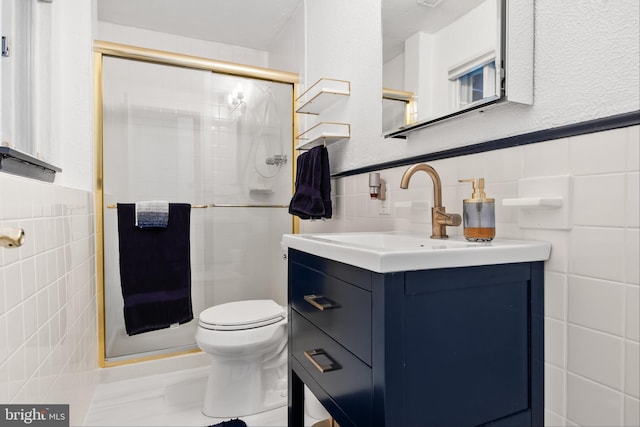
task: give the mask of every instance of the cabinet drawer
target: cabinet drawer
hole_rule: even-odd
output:
[[[371,293],[363,289],[317,271],[293,262],[290,267],[290,299],[292,307],[311,322],[352,352],[370,366],[371,362]]]
[[[292,355],[318,384],[353,421],[356,426],[372,426],[372,375],[371,368],[355,357],[334,340],[297,313],[293,312],[290,326],[292,329],[291,334],[290,351]]]

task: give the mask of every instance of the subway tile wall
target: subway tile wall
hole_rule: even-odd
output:
[[[496,198],[497,237],[550,241],[552,245],[551,259],[545,264],[545,422],[547,426],[640,426],[639,405],[639,260],[640,128],[636,126],[467,156],[430,162],[441,176],[443,187],[443,202],[448,212],[461,212],[463,199],[471,196],[469,183],[459,184],[457,179],[485,177],[487,196]],[[430,212],[433,196],[431,180],[426,174],[415,174],[407,191],[399,188],[400,178],[406,167],[380,170],[381,178],[386,181],[390,215],[380,215],[381,202],[369,199],[367,174],[346,177],[332,181],[335,218],[329,221],[301,222],[301,233],[320,232],[416,230],[428,236],[430,232]],[[517,226],[517,208],[501,206],[501,199],[517,197],[519,178],[567,175],[572,175],[571,230],[527,229]],[[460,227],[448,227],[449,236],[461,234]]]
[[[97,367],[97,331],[93,197],[90,192],[72,189],[0,173],[0,228],[15,227],[25,229],[25,240],[22,247],[9,249],[0,247],[0,403],[70,403],[71,426],[81,424],[95,388]]]

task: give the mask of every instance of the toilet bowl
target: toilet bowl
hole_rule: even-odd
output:
[[[196,341],[200,349],[212,356],[212,363],[205,393],[202,411],[204,415],[217,418],[247,416],[286,405],[287,381],[287,320],[286,307],[281,306],[271,300],[249,300],[222,304],[211,307],[200,313]]]

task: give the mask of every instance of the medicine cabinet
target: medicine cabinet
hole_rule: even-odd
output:
[[[383,64],[383,86],[397,90],[413,93],[412,105],[401,124],[392,128],[383,127],[386,137],[405,137],[413,131],[473,112],[482,111],[499,103],[510,102],[533,104],[533,2],[522,0],[471,0],[460,2],[429,0],[382,0]],[[383,109],[383,124],[391,122],[388,109]]]

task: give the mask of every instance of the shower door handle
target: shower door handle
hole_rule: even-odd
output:
[[[317,295],[311,294],[313,295],[305,295],[304,300],[320,311],[331,309],[338,308],[341,306],[339,304],[327,298],[322,295]]]

